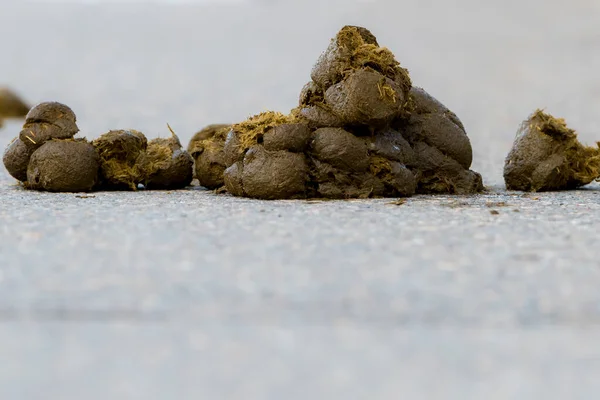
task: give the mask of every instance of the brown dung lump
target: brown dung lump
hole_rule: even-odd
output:
[[[34,149],[28,146],[17,137],[9,143],[4,152],[3,157],[3,163],[6,169],[12,177],[22,182],[27,181],[27,169],[32,152],[33,153]]]
[[[184,188],[192,182],[193,176],[193,159],[183,148],[177,135],[171,130],[172,136],[169,138],[160,138],[154,139],[149,142],[147,147],[146,166],[146,175],[145,188],[150,189],[171,190]]]
[[[225,185],[229,191],[236,195],[265,199],[298,198],[306,198],[306,179],[308,172],[308,166],[304,154],[295,153],[282,150],[274,151],[265,150],[264,146],[256,145],[247,151],[242,161],[227,169],[225,173]]]
[[[27,188],[55,192],[86,192],[92,190],[98,181],[99,157],[94,147],[84,139],[69,140],[58,140],[54,139],[47,142],[32,153],[27,170]]]
[[[47,141],[54,139],[67,139],[72,138],[79,130],[74,112],[67,106],[61,103],[55,102],[44,102],[35,106],[27,113],[25,122],[19,136],[22,142],[29,147],[36,149],[40,147]]]
[[[600,177],[600,143],[595,147],[584,146],[578,141],[576,132],[568,127],[564,119],[554,117],[540,110],[536,110],[521,126],[517,133],[513,146],[506,158],[504,168],[504,179],[508,190],[535,191],[545,191],[573,189],[587,184]]]
[[[231,124],[212,124],[205,127],[193,135],[188,145],[187,150],[190,155],[199,149],[198,147],[202,148],[203,141],[208,140],[216,136],[223,136],[224,140],[224,135],[217,134],[223,130],[227,132],[231,126]]]
[[[410,93],[410,102],[411,112],[408,118],[395,120],[394,126],[410,144],[415,153],[415,163],[413,167],[418,180],[417,193],[424,194],[441,194],[446,193],[463,195],[479,192],[484,189],[481,175],[469,169],[472,162],[472,150],[470,142],[462,123],[455,114],[423,89],[418,87],[412,87]]]
[[[188,152],[194,160],[194,177],[199,180],[200,185],[210,189],[216,189],[224,185],[223,175],[226,168],[223,150],[227,133],[231,130],[231,125],[223,124],[213,124],[202,129],[193,136],[188,146]]]
[[[96,149],[100,158],[100,188],[110,190],[137,190],[138,184],[143,184],[147,178],[146,167],[146,150],[148,145],[147,140],[143,133],[135,130],[112,130],[93,140],[92,144]]]

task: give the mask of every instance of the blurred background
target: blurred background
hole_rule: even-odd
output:
[[[269,0],[41,1],[36,2],[0,1],[0,83],[12,86],[29,101],[58,100],[71,106],[77,114],[82,134],[91,139],[114,128],[136,128],[151,137],[168,134],[166,123],[170,124],[186,143],[193,133],[209,123],[239,121],[268,108],[285,112],[295,106],[301,88],[309,79],[311,67],[337,30],[346,24],[362,25],[373,31],[381,45],[389,47],[410,72],[415,85],[422,86],[458,114],[466,126],[475,151],[473,169],[481,172],[487,185],[502,185],[501,166],[520,122],[538,106],[563,117],[581,133],[582,140],[589,142],[600,138],[597,113],[600,108],[600,79],[593,81],[600,70],[600,2],[589,0],[560,1],[556,0],[509,0],[493,5],[476,0],[439,1],[427,0],[377,0],[285,1]],[[18,123],[0,133],[0,140],[8,141],[20,127]]]

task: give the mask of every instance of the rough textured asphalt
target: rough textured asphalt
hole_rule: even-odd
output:
[[[209,123],[236,121],[268,108],[285,111],[293,107],[315,59],[342,24],[368,26],[411,72],[413,80],[456,111],[466,126],[476,153],[473,169],[481,172],[490,193],[472,197],[415,197],[398,206],[389,200],[330,202],[283,201],[265,202],[218,195],[200,188],[175,192],[99,193],[89,196],[24,192],[2,169],[0,179],[0,399],[8,399],[466,399],[594,399],[600,388],[600,245],[600,186],[572,192],[528,195],[503,191],[502,164],[519,123],[538,106],[567,119],[586,143],[600,138],[600,28],[600,4],[593,1],[506,1],[493,7],[477,0],[387,2],[260,2],[244,5],[146,5],[0,4],[0,83],[11,85],[31,101],[59,100],[74,108],[82,133],[91,139],[112,128],[137,128],[151,137],[168,134],[167,121],[186,142],[194,131]],[[18,133],[20,122],[10,122],[0,132],[2,146]]]

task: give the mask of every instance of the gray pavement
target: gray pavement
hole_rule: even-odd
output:
[[[2,169],[0,183],[0,399],[521,399],[595,399],[600,388],[600,245],[600,185],[576,191],[527,195],[504,191],[501,166],[520,121],[538,106],[567,119],[587,143],[600,138],[600,28],[600,7],[596,1],[506,1],[492,6],[476,0],[336,2],[257,2],[252,4],[190,5],[100,5],[0,3],[0,83],[11,85],[31,101],[58,100],[72,106],[83,134],[91,139],[112,128],[137,128],[151,137],[168,135],[167,122],[186,140],[205,124],[240,120],[264,109],[288,110],[294,106],[313,62],[342,24],[368,26],[411,72],[413,80],[456,111],[467,127],[476,154],[473,169],[481,172],[490,192],[472,197],[412,197],[400,206],[387,201],[257,201],[216,194],[200,188],[174,192],[100,193],[89,196],[24,192]],[[18,133],[20,123],[10,121],[0,132],[2,146]]]

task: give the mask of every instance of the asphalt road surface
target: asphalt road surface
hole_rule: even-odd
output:
[[[0,3],[0,84],[10,85],[30,101],[59,100],[74,108],[82,134],[91,139],[114,128],[136,128],[151,137],[168,136],[168,122],[186,143],[195,131],[210,123],[238,121],[266,109],[286,111],[293,107],[314,61],[340,27],[348,23],[366,26],[410,69],[413,80],[453,109],[465,123],[474,148],[473,169],[481,172],[490,193],[469,197],[414,197],[399,205],[387,200],[349,201],[259,201],[230,197],[199,188],[174,192],[98,193],[91,195],[33,193],[21,190],[3,169],[0,173],[0,399],[145,399],[596,399],[600,388],[600,185],[577,191],[528,195],[503,190],[502,165],[519,124],[538,106],[567,119],[587,144],[600,138],[600,3],[593,1],[506,1],[492,5],[476,0],[439,1],[271,2],[184,5]],[[18,133],[21,122],[12,120],[0,132],[2,146]]]

